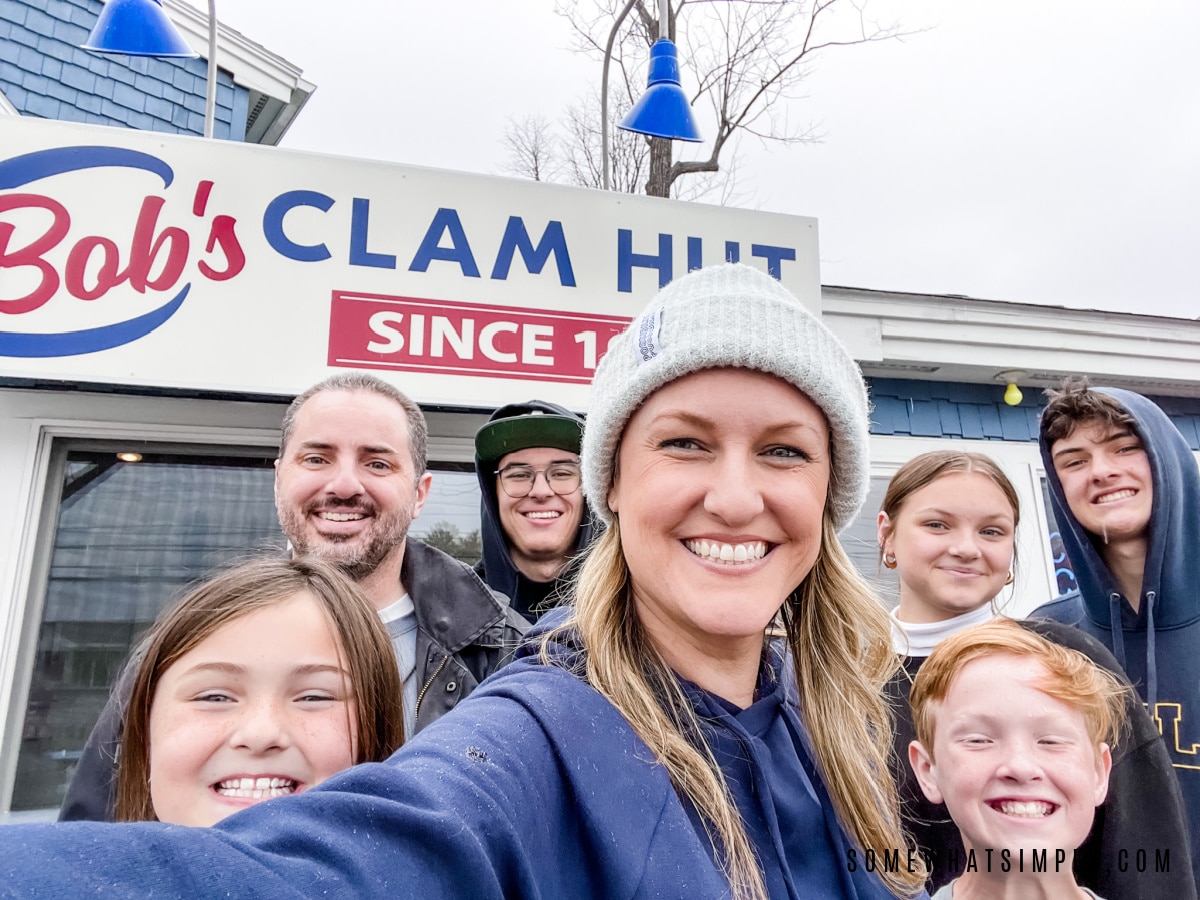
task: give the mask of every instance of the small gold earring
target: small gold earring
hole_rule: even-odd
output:
[[[888,569],[897,569],[897,560],[894,554],[885,553],[883,557],[883,565]]]
[[[1014,581],[1014,572],[1010,569],[1006,580],[1005,585],[1011,585]]]

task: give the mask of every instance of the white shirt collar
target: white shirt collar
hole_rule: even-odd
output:
[[[991,620],[996,615],[990,602],[977,609],[946,620],[932,623],[910,623],[899,620],[894,609],[890,614],[894,649],[899,655],[913,657],[927,657],[941,641],[965,628]]]

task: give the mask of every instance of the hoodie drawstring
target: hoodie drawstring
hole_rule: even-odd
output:
[[[1156,641],[1154,610],[1156,595],[1155,591],[1148,591],[1145,596],[1146,612],[1147,618],[1145,674],[1146,686],[1145,697],[1150,712],[1153,716],[1157,698]],[[1110,622],[1114,654],[1123,671],[1128,672],[1126,660],[1121,603],[1123,598],[1117,591],[1109,594]]]
[[[1155,714],[1157,691],[1157,682],[1155,636],[1154,610],[1155,592],[1150,591],[1145,594],[1147,610],[1146,665],[1146,684],[1148,708],[1153,717]]]
[[[1109,596],[1110,616],[1110,626],[1113,638],[1113,652],[1123,671],[1127,671],[1122,622],[1121,602],[1123,598],[1119,592],[1111,592]]]

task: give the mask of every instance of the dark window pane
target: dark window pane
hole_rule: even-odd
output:
[[[1076,580],[1073,568],[1067,557],[1061,536],[1061,532],[1055,517],[1047,480],[1044,476],[1040,479],[1047,521],[1048,535],[1051,551],[1051,555],[1055,568],[1055,575],[1058,597],[1076,589]]]
[[[11,807],[14,811],[58,806],[76,760],[133,641],[188,584],[247,553],[283,547],[274,509],[272,451],[261,457],[148,453],[137,463],[118,462],[113,451],[69,451],[57,525]]]
[[[411,535],[436,547],[470,565],[477,563],[482,555],[480,531],[480,490],[473,466],[468,466],[466,471],[433,470],[433,483],[428,500],[418,519],[414,521],[410,529]]]

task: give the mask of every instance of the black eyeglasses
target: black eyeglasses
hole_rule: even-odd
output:
[[[581,472],[579,463],[557,463],[538,469],[522,464],[513,464],[495,472],[505,493],[512,499],[522,499],[530,494],[539,475],[544,475],[547,485],[554,494],[562,496],[570,495],[580,488],[581,480]]]

